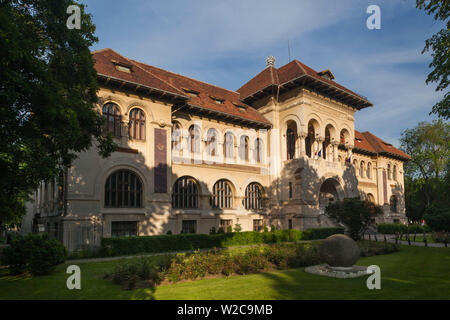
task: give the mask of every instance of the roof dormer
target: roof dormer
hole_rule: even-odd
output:
[[[318,75],[325,78],[329,80],[331,80],[335,79],[335,78],[332,72],[328,69],[318,72]]]

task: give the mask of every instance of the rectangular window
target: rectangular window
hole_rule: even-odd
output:
[[[263,231],[263,220],[261,219],[254,219],[253,222],[253,231],[259,232]]]
[[[128,237],[137,236],[137,230],[138,222],[136,221],[115,221],[111,222],[111,237]]]
[[[288,227],[289,231],[291,229],[293,229],[292,219],[289,219],[288,222]]]
[[[289,199],[292,199],[293,195],[293,189],[292,182],[289,182]]]
[[[196,220],[183,220],[182,223],[182,233],[196,233]]]
[[[224,232],[232,232],[232,221],[231,219],[227,219],[225,220],[220,220],[220,225],[219,227],[223,229]]]

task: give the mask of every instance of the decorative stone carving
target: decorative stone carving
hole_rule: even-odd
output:
[[[276,60],[274,56],[270,56],[266,58],[266,65],[267,67],[271,66],[274,67],[275,63],[275,59]]]

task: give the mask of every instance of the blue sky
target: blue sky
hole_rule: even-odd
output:
[[[367,97],[375,106],[355,113],[355,128],[360,131],[369,131],[397,146],[402,130],[413,127],[420,121],[430,121],[435,118],[429,115],[432,105],[443,96],[434,91],[435,84],[425,85],[425,79],[429,72],[430,54],[421,54],[425,40],[443,26],[415,7],[415,0],[366,1],[362,0],[283,0],[273,1],[257,0],[223,1],[207,0],[163,1],[141,0],[89,0],[84,2],[97,27],[96,35],[99,39],[93,50],[109,47],[128,57],[232,90],[236,90],[265,67],[265,58],[270,55],[275,56],[277,68],[289,62],[288,38],[291,46],[291,59],[297,59],[318,71],[329,68],[334,74],[337,82]],[[370,30],[366,28],[367,7],[374,4],[381,8],[381,30]]]

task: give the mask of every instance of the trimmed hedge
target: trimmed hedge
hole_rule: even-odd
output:
[[[307,240],[324,239],[334,234],[344,234],[344,228],[340,227],[330,227],[328,228],[318,228],[308,229],[303,231],[301,240]]]
[[[416,224],[412,224],[408,226],[407,225],[397,224],[389,224],[385,223],[387,224],[380,224],[377,226],[377,230],[379,233],[386,234],[393,234],[400,233],[398,234],[417,233],[426,233],[431,232],[430,228],[427,226],[423,226]]]
[[[243,245],[262,244],[288,242],[293,242],[303,240],[323,239],[333,234],[339,233],[343,233],[344,228],[321,228],[319,229],[310,229],[305,231],[291,230],[278,230],[271,232],[240,232],[206,235],[208,234],[188,234],[166,235],[130,237],[114,238],[103,238],[101,243],[102,247],[102,255],[109,256],[125,255],[143,253],[154,253],[203,249],[212,248],[219,248]]]

